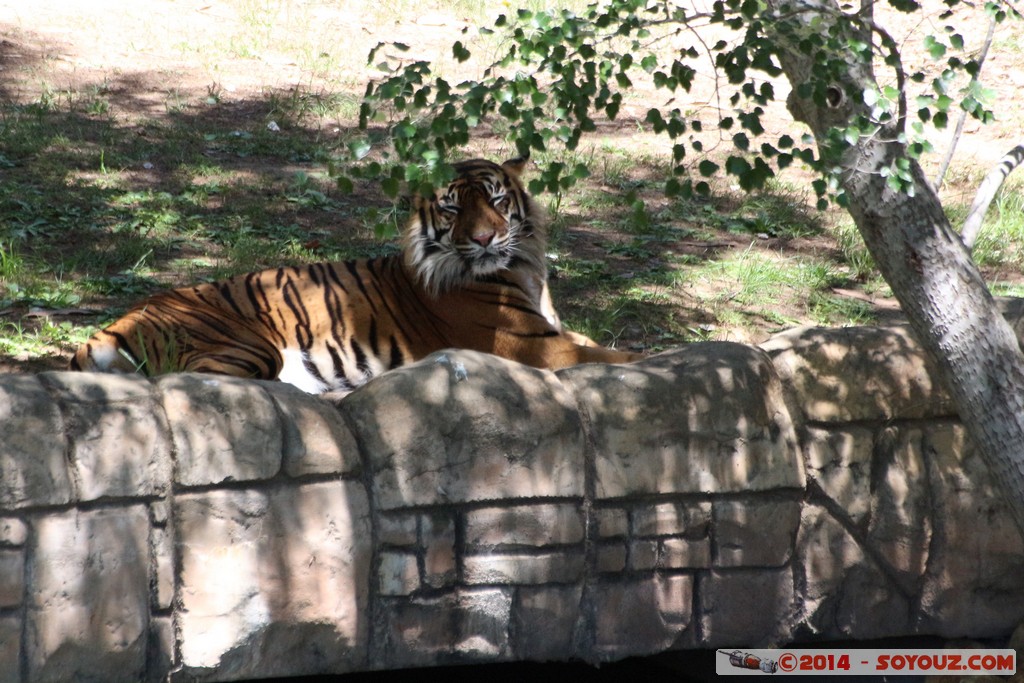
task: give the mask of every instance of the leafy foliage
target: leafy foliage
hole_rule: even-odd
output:
[[[447,157],[469,142],[473,129],[498,122],[521,156],[561,148],[572,152],[602,119],[615,120],[632,88],[643,79],[667,95],[664,105],[648,109],[642,124],[667,138],[674,167],[663,188],[670,197],[709,193],[708,179],[725,170],[745,190],[760,188],[780,170],[799,160],[823,174],[815,185],[820,207],[839,194],[837,176],[842,153],[864,136],[884,135],[905,144],[909,157],[928,151],[924,123],[944,127],[955,103],[981,121],[991,118],[984,89],[974,79],[964,92],[954,92],[958,74],[977,75],[978,63],[964,53],[964,40],[951,19],[962,0],[946,0],[944,35],[925,37],[924,47],[942,68],[929,82],[923,71],[905,74],[896,42],[873,21],[870,11],[843,10],[831,15],[819,5],[757,0],[716,0],[707,13],[659,0],[609,0],[589,6],[581,15],[565,9],[538,11],[520,9],[513,15],[503,15],[481,33],[498,39],[505,52],[476,79],[450,84],[428,61],[403,59],[410,46],[399,43],[380,43],[368,58],[384,75],[367,86],[358,125],[366,134],[349,144],[349,154],[335,170],[341,188],[350,188],[354,177],[379,180],[386,194],[395,199],[404,191],[421,192],[448,181]],[[814,60],[811,78],[796,85],[796,95],[819,104],[843,95],[864,103],[864,114],[836,125],[823,139],[785,134],[767,140],[762,122],[766,106],[777,97],[771,80],[781,74],[780,50],[794,47]],[[589,173],[584,163],[565,163],[555,158],[530,183],[531,192],[562,192]],[[841,92],[836,85],[859,82],[846,77],[853,67],[872,69],[877,57],[893,75],[893,84],[874,90]],[[686,96],[694,91],[698,68],[709,65],[715,77],[714,93],[708,106],[693,107]],[[895,158],[882,172],[893,189],[913,192],[907,158]],[[705,133],[717,129],[719,140],[732,146],[723,163],[709,158]],[[908,82],[924,89],[913,97],[916,119],[907,121]],[[461,64],[472,56],[462,40],[452,45],[452,57]],[[985,7],[997,20],[1005,18],[1009,7],[996,0]],[[915,0],[889,0],[892,6],[907,13],[921,9]]]

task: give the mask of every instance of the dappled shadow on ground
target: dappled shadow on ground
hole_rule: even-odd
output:
[[[396,250],[393,243],[375,238],[368,215],[389,205],[376,186],[358,186],[352,195],[339,192],[325,169],[351,134],[358,92],[325,89],[278,79],[272,87],[233,91],[193,75],[185,88],[172,70],[183,58],[126,71],[82,68],[73,81],[37,82],[53,60],[77,64],[83,50],[66,36],[36,34],[0,22],[0,188],[0,245],[6,264],[0,264],[0,328],[29,339],[23,344],[0,342],[0,372],[63,368],[77,330],[102,324],[147,295],[164,288],[284,264],[363,257]],[[685,206],[663,198],[659,164],[626,157],[620,169],[602,158],[592,163],[605,169],[593,184],[572,189],[558,213],[552,267],[554,297],[568,325],[606,344],[654,351],[701,339],[753,340],[729,335],[723,313],[740,310],[731,320],[741,327],[780,329],[803,317],[806,307],[801,301],[745,305],[692,272],[750,248],[816,255],[826,248],[817,243],[793,252],[794,241],[771,233],[782,223],[763,220],[758,211],[744,216],[725,200]],[[627,139],[635,130],[619,122],[600,131],[606,140]],[[604,203],[587,205],[595,185]]]
[[[377,189],[360,187],[344,196],[325,173],[327,162],[348,131],[345,124],[314,110],[349,99],[349,93],[311,93],[295,88],[230,97],[212,88],[204,95],[172,98],[166,74],[158,71],[119,74],[65,88],[47,85],[28,93],[23,81],[62,47],[58,41],[48,47],[18,41],[18,32],[0,24],[0,57],[0,324],[8,334],[37,335],[49,325],[100,324],[141,297],[168,286],[299,261],[343,259],[394,250],[377,240],[365,224],[365,211],[386,205]],[[47,354],[0,345],[0,371],[34,371],[64,366],[61,332],[49,330],[54,339]]]

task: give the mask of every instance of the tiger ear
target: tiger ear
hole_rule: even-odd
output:
[[[511,173],[517,177],[521,176],[529,161],[529,156],[522,156],[507,160],[502,163],[502,168]]]

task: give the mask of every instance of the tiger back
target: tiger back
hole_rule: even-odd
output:
[[[606,349],[583,336],[563,330],[549,296],[545,258],[546,236],[541,212],[525,190],[519,176],[525,161],[513,159],[500,165],[484,160],[471,160],[455,165],[456,179],[433,196],[416,198],[399,255],[372,259],[277,268],[159,293],[145,300],[82,345],[71,360],[71,369],[156,374],[182,370],[286,381],[309,393],[352,390],[379,374],[446,348],[473,348],[537,367],[558,368],[585,362],[629,362],[639,355]]]

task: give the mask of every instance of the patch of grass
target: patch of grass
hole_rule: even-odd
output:
[[[1019,267],[1024,266],[1024,193],[1019,189],[1004,189],[994,200],[976,240],[972,254],[975,261],[979,266],[1006,266]],[[953,225],[959,227],[966,217],[967,207],[963,205],[955,205],[948,208],[947,212]]]
[[[815,291],[810,293],[808,301],[808,311],[811,317],[817,324],[825,326],[838,325],[866,325],[872,323],[876,317],[872,306],[867,302],[857,299],[839,296],[820,291]]]
[[[735,284],[727,298],[742,303],[756,303],[767,304],[778,300],[789,291],[806,292],[820,290],[830,286],[836,281],[837,275],[827,264],[815,260],[785,257],[755,250],[751,247],[739,254],[704,266],[705,277],[723,277]]]
[[[97,330],[92,326],[81,327],[68,321],[54,322],[44,317],[39,324],[32,327],[28,327],[19,322],[0,321],[0,354],[28,359],[40,358],[52,355],[57,351],[74,349],[83,343]]]
[[[788,239],[817,235],[823,231],[821,215],[809,202],[809,191],[773,179],[760,191],[748,194],[730,193],[703,198],[681,199],[676,202],[673,211],[677,218],[733,233]]]
[[[843,263],[849,268],[852,279],[861,282],[865,281],[872,277],[877,276],[877,267],[858,230],[852,221],[847,220],[839,223],[831,230],[836,241]]]

